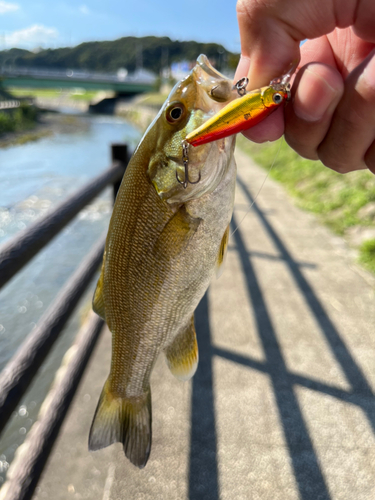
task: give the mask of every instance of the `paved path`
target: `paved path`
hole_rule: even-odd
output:
[[[124,458],[120,444],[92,454],[87,451],[87,435],[100,391],[110,367],[110,335],[105,331],[97,347],[34,498],[61,500],[70,498],[104,500],[249,500],[375,500],[375,331],[374,280],[354,265],[352,256],[341,239],[333,236],[311,216],[294,207],[281,187],[268,178],[255,204],[231,239],[225,270],[220,279],[214,281],[195,314],[200,356],[199,368],[192,382],[182,383],[171,377],[163,358],[159,359],[152,378],[153,414],[153,444],[150,461],[143,471],[135,468]],[[238,152],[239,179],[233,225],[237,226],[247,211],[266,174]]]

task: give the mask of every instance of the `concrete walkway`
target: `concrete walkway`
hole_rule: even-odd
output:
[[[153,418],[153,446],[149,462],[144,470],[138,470],[125,459],[120,444],[91,454],[87,450],[88,431],[101,389],[109,370],[110,358],[110,334],[105,330],[90,363],[35,495],[34,499],[159,500],[371,500],[375,499],[375,323],[374,280],[355,265],[350,252],[340,238],[333,236],[312,217],[296,208],[279,185],[268,179],[254,205],[231,239],[225,270],[220,279],[214,282],[196,312],[196,325],[200,354],[200,364],[194,380],[182,384],[170,374],[161,356],[152,376]],[[233,226],[237,226],[248,210],[266,174],[238,152],[239,177]]]

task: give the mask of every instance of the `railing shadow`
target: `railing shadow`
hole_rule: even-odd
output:
[[[266,360],[261,362],[212,345],[208,307],[208,297],[206,293],[197,309],[195,318],[200,354],[200,363],[192,384],[191,440],[189,478],[189,500],[217,500],[219,496],[219,484],[217,454],[217,441],[214,402],[212,367],[213,356],[218,356],[269,375],[271,381],[296,482],[301,500],[331,500],[328,488],[316,454],[294,390],[295,386],[301,386],[320,393],[329,395],[337,399],[361,408],[375,430],[375,399],[368,382],[312,288],[302,274],[301,269],[307,263],[297,263],[292,257],[262,211],[253,203],[253,209],[258,216],[266,232],[279,252],[280,260],[284,261],[296,285],[320,328],[327,340],[331,350],[352,388],[347,391],[320,381],[288,371],[266,303],[254,269],[251,262],[252,253],[246,249],[239,229],[234,234],[234,249],[238,252],[255,318],[258,334],[261,341]],[[245,184],[239,179],[239,183],[250,203],[254,201]],[[313,267],[310,263],[305,267]],[[233,220],[234,228],[237,223]]]
[[[195,323],[197,332],[200,356],[198,368],[192,380],[191,423],[189,470],[189,500],[217,500],[219,495],[216,432],[213,387],[212,366],[212,357],[213,357],[208,309],[208,297],[206,293],[195,312]]]
[[[288,373],[267,307],[253,267],[249,258],[239,230],[236,230],[234,237],[245,278],[256,321],[258,334],[265,354],[267,371],[270,377],[285,437],[301,499],[306,500],[318,499],[322,500],[329,500],[330,498],[324,478],[319,466],[317,458],[296,397]],[[234,218],[232,226],[236,226]]]
[[[252,208],[259,218],[266,232],[280,254],[280,258],[284,260],[295,283],[326,339],[330,347],[331,352],[338,362],[350,385],[352,394],[361,395],[362,397],[359,405],[362,409],[367,417],[374,431],[375,431],[375,398],[370,386],[360,368],[342,339],[338,331],[332,322],[324,307],[318,298],[302,273],[300,268],[290,255],[282,241],[254,200],[246,185],[238,177],[238,183],[251,204],[253,204]]]

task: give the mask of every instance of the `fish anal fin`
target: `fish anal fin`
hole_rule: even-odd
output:
[[[106,253],[104,252],[102,264],[101,271],[94,294],[92,306],[95,313],[97,314],[105,320],[105,310],[103,294],[104,274],[104,269]]]
[[[151,391],[149,387],[143,396],[136,398],[121,398],[111,393],[109,380],[107,380],[102,391],[92,423],[89,436],[89,450],[94,451],[104,448],[116,442],[122,442],[125,455],[136,467],[143,468],[146,464],[150,454],[152,438]]]
[[[168,366],[173,375],[180,380],[185,381],[190,379],[195,374],[198,364],[199,357],[198,354],[198,348],[194,323],[194,316],[193,316],[186,329],[178,334],[170,345],[165,349],[165,353]]]
[[[219,249],[216,266],[216,276],[218,279],[221,275],[223,271],[226,258],[228,245],[230,225],[228,225],[223,235]]]
[[[167,223],[160,234],[154,246],[153,251],[154,255],[159,259],[169,259],[177,257],[187,246],[197,230],[202,219],[192,217],[182,205]]]

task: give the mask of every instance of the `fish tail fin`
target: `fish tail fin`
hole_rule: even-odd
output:
[[[94,451],[106,447],[115,442],[122,442],[126,457],[137,467],[142,468],[146,465],[150,454],[152,435],[151,394],[150,387],[147,391],[144,396],[135,398],[125,398],[117,397],[110,390],[110,385],[109,380],[107,380],[102,391],[92,423],[89,436],[89,450]]]

